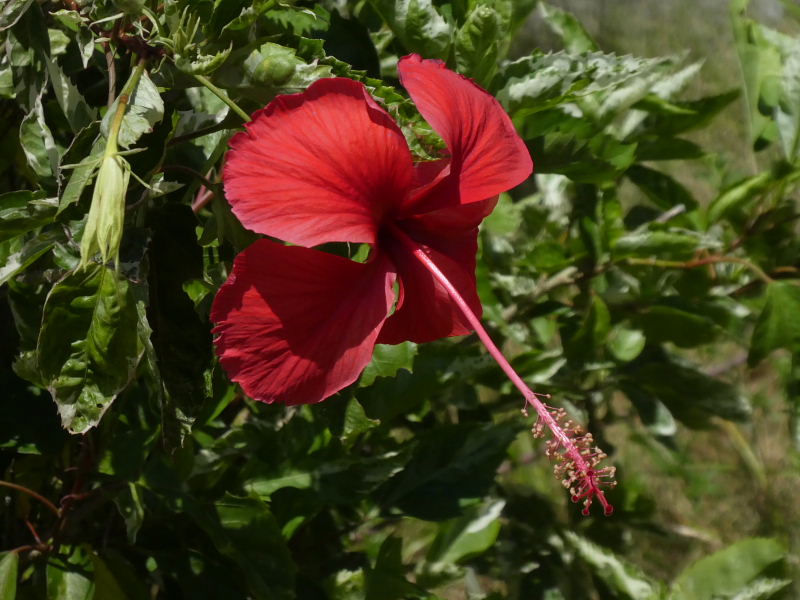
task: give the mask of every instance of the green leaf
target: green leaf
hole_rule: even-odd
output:
[[[623,362],[628,362],[636,358],[642,351],[646,343],[646,338],[642,331],[628,328],[622,325],[618,324],[611,329],[607,343],[609,349],[615,358]]]
[[[603,299],[596,294],[591,297],[591,303],[587,310],[580,327],[577,331],[565,344],[565,350],[568,356],[577,360],[586,360],[597,358],[596,353],[605,343],[610,330],[610,313]]]
[[[12,68],[6,57],[0,57],[0,98],[13,99],[15,95],[14,88],[14,81]]]
[[[164,104],[157,87],[154,84],[146,72],[143,72],[135,90],[131,95],[128,104],[119,132],[118,144],[125,148],[130,148],[144,134],[150,132],[155,124],[161,121],[164,115]],[[107,111],[101,124],[101,131],[104,137],[108,138],[112,119],[116,113],[120,98],[117,98]]]
[[[381,421],[368,418],[363,408],[356,398],[351,398],[348,402],[345,412],[344,421],[341,437],[343,444],[347,447],[351,446],[361,434],[379,425]]]
[[[565,532],[564,536],[582,560],[586,562],[598,577],[603,580],[608,587],[615,592],[630,600],[659,600],[662,596],[662,589],[658,582],[653,580],[635,566],[612,552],[572,532]]]
[[[64,427],[75,433],[82,433],[98,423],[117,395],[128,384],[144,351],[137,334],[137,313],[135,301],[128,282],[112,270],[100,265],[89,265],[86,269],[69,273],[53,287],[46,300],[36,354],[38,367],[57,405]]]
[[[389,535],[381,545],[373,568],[365,570],[365,600],[434,600],[434,597],[422,588],[408,581],[405,576],[406,569],[402,562],[402,539]]]
[[[426,561],[436,563],[455,563],[469,559],[484,553],[494,544],[501,529],[500,515],[505,505],[505,500],[495,500],[467,509],[464,515],[455,519],[443,522],[439,525],[437,533],[426,554]]]
[[[771,597],[792,583],[792,581],[787,579],[758,578],[740,590],[736,595],[731,597],[731,600],[765,600]]]
[[[88,128],[77,135],[68,152],[67,156],[79,148],[83,148],[87,143],[92,143],[87,149],[89,153],[76,164],[71,166],[71,174],[61,194],[58,210],[59,214],[70,205],[78,202],[83,192],[99,168],[102,156],[105,150],[106,144],[104,139],[97,135],[94,128]],[[65,170],[66,166],[62,164],[61,171]],[[87,138],[94,140],[89,142]]]
[[[656,343],[671,342],[680,347],[689,348],[712,342],[723,331],[710,318],[697,312],[666,305],[653,305],[646,308],[633,318],[633,323],[644,332],[645,336],[650,343]]]
[[[412,457],[401,473],[390,479],[382,489],[382,495],[387,505],[395,505],[407,514],[429,520],[436,520],[450,518],[461,515],[461,506],[483,496],[494,480],[495,470],[506,453],[506,449],[520,428],[519,422],[506,424],[477,426],[473,424],[442,426],[419,438]]]
[[[124,521],[128,540],[130,544],[135,544],[138,533],[142,526],[144,521],[145,515],[141,488],[135,483],[128,481],[126,488],[115,495],[114,502],[118,510]]]
[[[199,523],[209,535],[220,553],[227,557],[242,574],[255,597],[282,599],[293,598],[295,567],[284,541],[279,525],[266,504],[256,498],[240,498],[227,494],[224,499],[215,503],[216,515],[210,518],[202,518]]]
[[[800,318],[800,287],[793,282],[775,281],[768,285],[765,293],[766,299],[764,307],[756,322],[751,341],[748,362],[749,366],[755,366],[763,360],[773,351],[779,348],[784,348],[793,353],[800,351]]]
[[[451,23],[440,14],[432,0],[371,0],[372,4],[402,43],[407,51],[418,53],[427,58],[436,58],[447,59],[452,38],[453,30]]]
[[[20,126],[20,136],[19,140],[24,152],[29,166],[43,183],[52,181],[56,174],[58,165],[60,161],[60,153],[49,127],[46,123],[42,106],[41,96],[37,96],[34,101],[33,108],[23,119]]]
[[[780,543],[772,539],[764,538],[752,538],[737,542],[722,550],[700,559],[681,573],[675,581],[670,598],[685,600],[711,600],[721,597],[730,597],[741,591],[769,566],[785,557],[786,552]]]
[[[79,131],[96,119],[96,110],[88,105],[74,84],[64,73],[57,61],[54,59],[46,62],[52,86],[56,99],[64,114],[73,132]]]
[[[4,552],[0,561],[0,600],[14,600],[16,596],[18,563],[18,554],[15,552]]]
[[[580,22],[571,13],[544,2],[539,2],[539,9],[541,16],[554,33],[560,37],[566,51],[571,54],[597,51],[599,48]]]
[[[0,194],[0,241],[4,241],[25,233],[32,231],[48,223],[52,222],[57,204],[55,198],[46,198],[46,194],[40,191],[20,190]]]
[[[61,552],[57,555],[51,556],[47,563],[47,600],[93,600],[95,593],[95,588],[93,578],[93,565],[91,555],[91,550],[84,546],[68,547],[61,547]]]
[[[364,387],[372,385],[377,377],[393,377],[399,369],[404,369],[409,372],[413,372],[413,366],[414,358],[417,352],[417,344],[410,342],[403,342],[396,345],[377,344],[374,349],[372,359],[363,372],[359,381],[359,386]]]
[[[7,0],[7,1],[0,11],[0,32],[13,26],[26,10],[32,4],[33,0]]]
[[[266,476],[255,477],[244,481],[244,489],[250,493],[255,494],[262,498],[267,498],[273,493],[278,490],[286,488],[307,489],[311,487],[313,482],[313,477],[312,473],[305,471],[288,471],[274,477]]]
[[[635,361],[627,368],[627,380],[636,385],[641,392],[651,395],[662,402],[678,420],[690,427],[702,428],[708,426],[710,416],[718,416],[729,420],[742,421],[750,417],[751,411],[750,404],[737,388],[730,384],[704,374],[692,368],[662,358],[656,362],[645,362]]]
[[[792,162],[800,149],[800,40],[757,23],[744,16],[744,9],[731,5],[736,46],[743,73],[750,113],[752,135],[755,148],[760,149],[779,137],[785,157]]]
[[[637,152],[638,159],[642,161],[681,160],[697,159],[705,156],[705,151],[699,146],[693,142],[680,138],[668,138],[660,137],[650,138],[646,137],[639,141]]]
[[[722,94],[689,101],[668,101],[647,96],[643,99],[644,105],[637,104],[636,108],[640,107],[648,112],[647,121],[648,129],[663,136],[672,136],[706,126],[714,117],[739,97],[739,90],[733,90]]]
[[[775,179],[771,172],[764,172],[740,181],[724,190],[716,199],[711,202],[708,208],[708,219],[709,223],[715,223],[730,213],[745,209],[764,192],[768,189]]]
[[[497,68],[500,54],[507,42],[505,36],[510,16],[510,8],[502,3],[498,3],[494,6],[482,3],[478,3],[468,15],[465,22],[456,33],[454,45],[454,49],[458,71],[470,77],[483,86],[488,87]],[[501,12],[498,5],[506,9]]]
[[[96,599],[113,600],[147,600],[150,596],[145,583],[131,565],[116,554],[109,552],[102,557],[97,554],[91,555],[94,572],[95,594]]]
[[[641,230],[629,233],[617,239],[613,248],[615,256],[619,258],[625,257],[682,258],[686,259],[692,256],[697,249],[703,246],[703,239],[691,232],[668,231],[654,230],[656,231]]]
[[[638,164],[630,167],[626,172],[626,176],[643,191],[648,198],[659,207],[666,210],[678,205],[683,205],[688,212],[697,206],[697,202],[686,188],[672,177],[663,173]]]
[[[59,232],[38,236],[26,242],[20,236],[6,242],[0,242],[0,285],[2,285],[22,271],[53,247],[56,238],[61,237]]]

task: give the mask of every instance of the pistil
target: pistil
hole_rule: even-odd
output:
[[[391,235],[401,242],[447,291],[452,300],[475,331],[489,353],[524,397],[526,403],[521,412],[527,417],[529,405],[536,411],[537,419],[532,429],[534,437],[543,437],[546,428],[554,437],[547,442],[547,456],[556,463],[554,469],[557,476],[569,491],[573,502],[583,502],[583,514],[587,516],[594,498],[603,506],[605,516],[611,515],[614,509],[605,496],[603,487],[614,488],[614,467],[599,467],[599,463],[606,457],[605,453],[593,445],[592,435],[568,419],[564,409],[549,406],[541,400],[550,396],[537,394],[528,387],[490,337],[480,320],[450,281],[430,257],[423,246],[415,241],[397,226],[392,225],[390,229]]]

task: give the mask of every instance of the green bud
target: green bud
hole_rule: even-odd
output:
[[[250,55],[244,64],[245,70],[254,83],[275,86],[279,86],[289,81],[294,74],[297,66],[301,62],[295,55],[295,51],[273,43],[265,43],[258,50]]]
[[[125,200],[130,174],[129,164],[121,157],[115,153],[104,156],[97,174],[90,208],[81,243],[81,260],[79,268],[88,265],[94,255],[99,251],[104,263],[113,258],[117,262],[124,222]]]

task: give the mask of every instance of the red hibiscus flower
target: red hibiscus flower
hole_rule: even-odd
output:
[[[375,343],[424,342],[475,331],[537,412],[541,423],[557,432],[553,454],[569,456],[567,467],[577,464],[579,475],[572,483],[574,500],[598,497],[607,506],[596,479],[605,473],[597,469],[590,444],[579,445],[560,425],[558,415],[539,401],[516,374],[480,325],[481,307],[476,290],[475,269],[478,224],[493,210],[498,194],[526,180],[533,168],[529,153],[500,104],[475,83],[447,69],[443,63],[410,55],[399,61],[400,80],[420,112],[447,145],[447,158],[416,163],[399,127],[359,82],[341,78],[319,79],[303,93],[281,96],[255,114],[245,130],[232,138],[223,173],[226,197],[243,226],[294,245],[260,239],[236,257],[232,273],[217,295],[212,308],[217,350],[224,369],[254,399],[292,404],[319,402],[355,381],[370,360]],[[363,264],[311,248],[329,242],[367,243],[372,247],[369,259]]]

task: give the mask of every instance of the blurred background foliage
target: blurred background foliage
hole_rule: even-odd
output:
[[[754,599],[798,597],[798,585],[800,342],[796,181],[800,175],[800,12],[794,2],[446,0],[297,1],[189,0],[7,0],[0,10],[0,258],[1,450],[0,599],[287,598],[315,599],[494,598]],[[255,239],[229,213],[218,177],[227,141],[248,114],[281,93],[299,92],[319,77],[344,76],[363,81],[401,124],[415,153],[429,157],[441,144],[396,83],[396,59],[412,51],[442,59],[498,96],[531,150],[537,174],[501,200],[481,230],[478,278],[487,324],[525,379],[589,427],[618,468],[614,517],[585,517],[570,503],[519,412],[522,402],[473,337],[379,348],[360,381],[321,405],[290,408],[253,403],[228,381],[213,356],[208,310],[235,254]],[[97,260],[77,269],[92,203],[124,206],[124,215],[108,224],[106,241],[122,237],[116,269]]]

